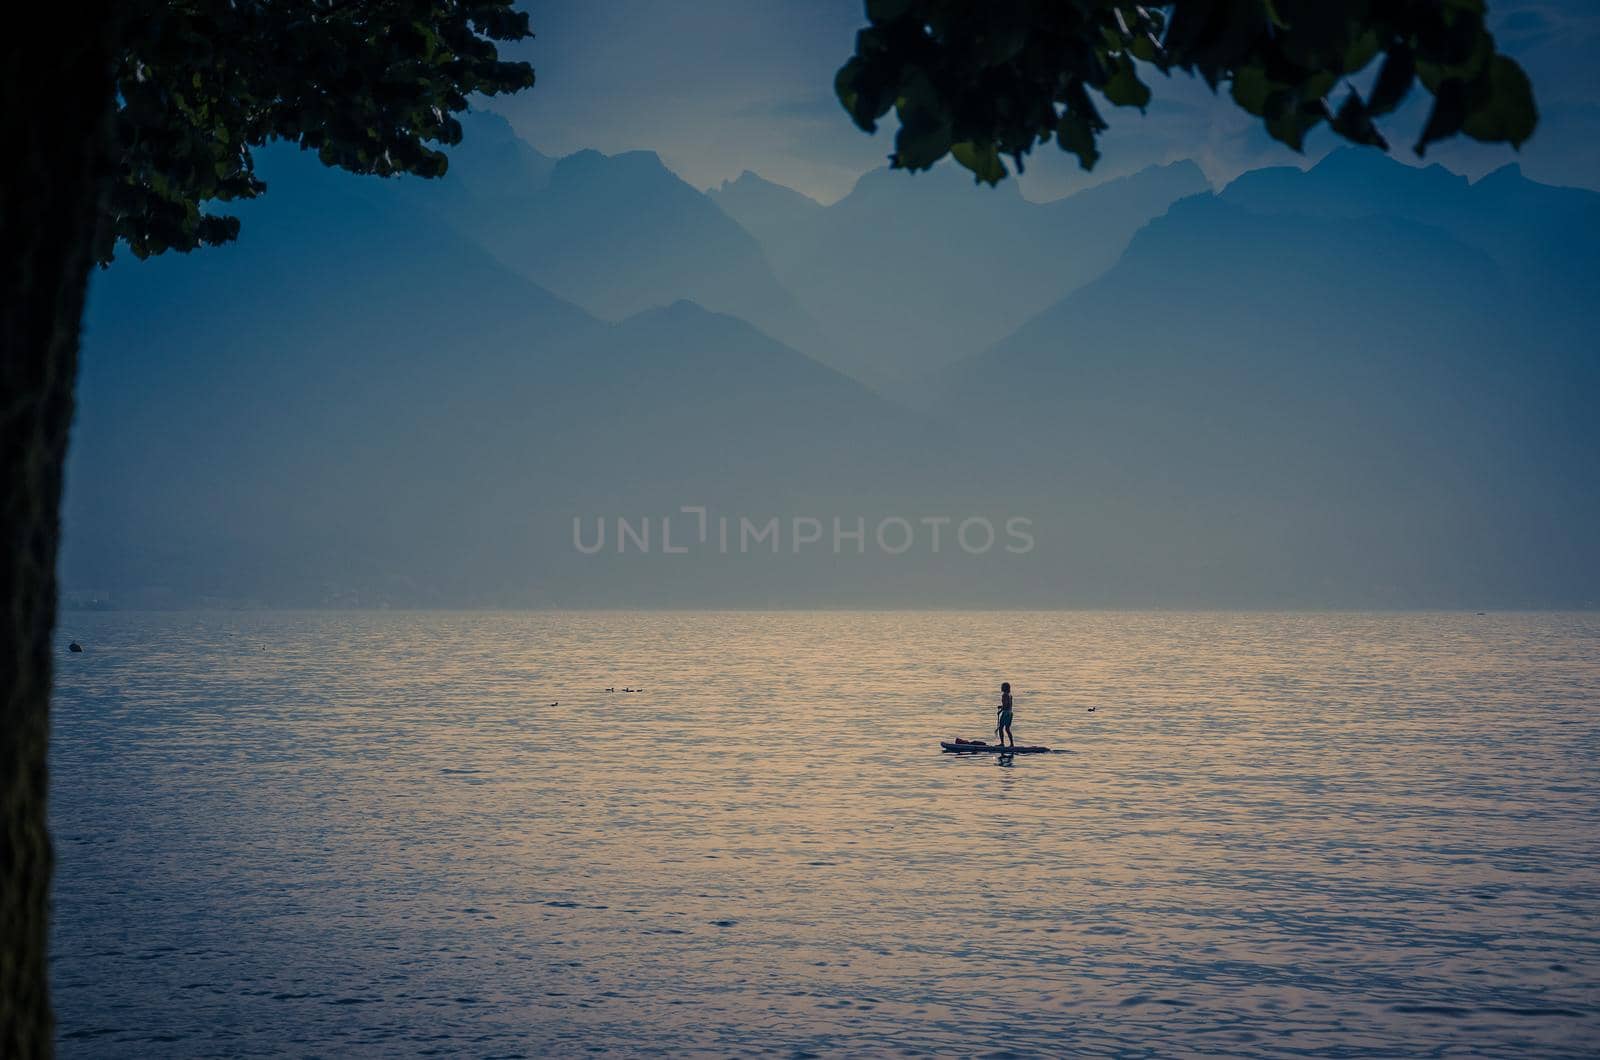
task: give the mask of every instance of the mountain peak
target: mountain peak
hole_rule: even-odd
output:
[[[732,197],[742,200],[785,201],[800,206],[823,206],[808,195],[784,184],[771,180],[747,168],[735,179],[726,179],[716,188],[708,192],[713,198]]]
[[[1333,150],[1308,171],[1316,177],[1364,181],[1392,181],[1405,179],[1458,189],[1467,186],[1467,178],[1451,171],[1436,163],[1425,166],[1413,166],[1401,161],[1386,153],[1362,146],[1344,146]]]
[[[619,321],[616,326],[627,329],[641,329],[659,334],[661,328],[680,329],[687,327],[703,330],[708,329],[724,333],[738,332],[758,337],[764,342],[778,344],[771,336],[740,316],[711,309],[689,298],[678,298],[672,302],[644,309]]]
[[[459,120],[464,129],[463,138],[474,137],[481,139],[499,141],[519,139],[513,127],[505,117],[494,111],[479,109],[471,109],[461,115]]]
[[[717,190],[723,192],[737,188],[777,186],[751,170],[745,168],[736,179],[724,179]]]
[[[1164,163],[1152,164],[1130,174],[1130,178],[1176,177],[1189,180],[1197,178],[1205,180],[1204,171],[1192,158],[1183,158]]]
[[[713,312],[689,298],[679,298],[667,304],[644,310],[627,319],[634,320],[652,318],[658,318],[679,320],[697,318],[721,317],[726,315]]]
[[[611,157],[615,163],[643,169],[651,169],[666,172],[671,172],[655,150],[638,149],[620,153]]]
[[[707,194],[721,210],[762,242],[782,242],[803,229],[826,208],[798,191],[766,179],[750,170],[744,170],[735,180],[724,180],[719,187],[711,189]]]
[[[656,151],[634,150],[609,156],[595,149],[584,149],[557,160],[552,177],[552,183],[586,182],[604,178],[653,180],[664,178],[675,182],[680,179],[667,168]]]
[[[947,160],[936,164],[931,169],[918,171],[898,170],[885,166],[868,171],[860,177],[846,199],[862,197],[873,198],[892,195],[899,197],[910,196],[931,197],[960,195],[969,196],[976,192],[1000,199],[1021,199],[1021,193],[1016,179],[1007,179],[994,186],[981,186],[973,174],[953,161]]]
[[[474,110],[462,115],[463,135],[461,143],[451,148],[449,173],[454,180],[479,190],[514,188],[519,191],[530,191],[545,185],[555,165],[555,159],[545,155],[523,140],[505,117],[492,111]]]
[[[1474,188],[1491,189],[1516,185],[1528,180],[1522,170],[1520,163],[1511,162],[1484,175],[1473,184]]]
[[[1201,167],[1191,159],[1183,159],[1161,164],[1153,164],[1130,174],[1085,189],[1077,194],[1091,193],[1113,186],[1135,188],[1155,186],[1184,188],[1186,194],[1203,190],[1210,190],[1211,184]]]

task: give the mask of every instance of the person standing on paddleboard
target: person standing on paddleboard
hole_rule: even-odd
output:
[[[1012,747],[1016,747],[1014,736],[1011,732],[1011,726],[1013,719],[1013,699],[1009,682],[1003,682],[1001,686],[1001,701],[997,708],[998,720],[996,728],[997,738],[1000,745],[1004,746],[1008,737]]]

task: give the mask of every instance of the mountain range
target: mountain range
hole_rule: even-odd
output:
[[[1211,592],[1209,570],[1231,554],[1247,598],[1297,600],[1335,591],[1373,602],[1470,602],[1467,584],[1498,599],[1585,601],[1594,595],[1600,464],[1600,362],[1593,339],[1600,315],[1590,295],[1599,276],[1591,238],[1600,230],[1600,195],[1533,185],[1510,168],[1472,184],[1438,167],[1411,170],[1371,152],[1340,151],[1311,171],[1271,170],[1246,174],[1219,194],[1186,198],[1141,231],[1116,265],[986,350],[941,374],[936,406],[949,419],[1000,408],[1063,491],[1097,499],[1095,520],[1115,519],[1105,536],[1112,568],[1157,556],[1163,585]]]
[[[998,340],[1062,295],[1111,267],[1135,231],[1180,198],[1209,189],[1200,168],[1187,162],[1149,169],[1052,203],[1034,203],[1022,198],[1013,180],[992,188],[975,187],[971,175],[950,163],[916,175],[879,169],[863,176],[849,195],[829,206],[812,208],[748,173],[710,196],[750,231],[759,232],[777,275],[838,341],[837,365],[879,381],[918,377]]]
[[[846,198],[826,206],[750,173],[702,194],[646,153],[545,157],[493,116],[476,114],[442,181],[379,181],[331,172],[287,146],[263,153],[267,196],[242,206],[243,234],[235,246],[112,266],[93,281],[68,487],[63,578],[70,597],[131,605],[230,604],[391,606],[1580,606],[1599,599],[1595,315],[1600,195],[1532,183],[1510,167],[1475,182],[1351,149],[1308,170],[1256,170],[1215,193],[1187,163],[1148,170],[1048,204],[973,186],[958,170],[866,175]],[[1028,517],[1037,546],[1025,555],[944,551],[826,548],[829,523],[975,518]],[[785,526],[779,550],[661,552],[662,518],[693,525],[684,507]],[[621,518],[655,527],[654,551],[582,553],[573,533]],[[798,548],[793,518],[824,526],[824,546]]]

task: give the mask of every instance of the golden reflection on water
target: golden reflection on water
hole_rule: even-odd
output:
[[[1201,1052],[1271,1055],[1306,1049],[1412,1054],[1460,1043],[1502,1055],[1584,1055],[1600,1025],[1600,858],[1595,762],[1600,750],[1600,615],[1049,613],[312,614],[68,615],[61,634],[90,650],[61,663],[56,715],[57,995],[66,1055],[201,1055],[259,1050],[535,1055],[594,1047],[669,1051]],[[938,739],[989,736],[1001,679],[1016,689],[1016,738],[1067,753],[1011,759],[939,755]]]

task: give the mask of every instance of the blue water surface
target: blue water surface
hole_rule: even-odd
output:
[[[52,977],[65,1057],[674,1055],[1594,1056],[1600,1029],[1600,614],[806,613],[67,613],[62,616],[54,717],[52,818],[57,850]],[[940,755],[939,739],[988,734],[1000,679],[1016,687],[1016,738],[1067,752],[1011,759]]]

